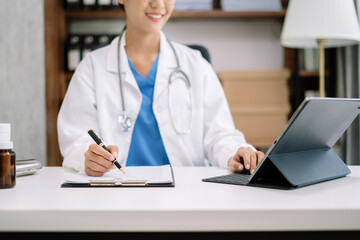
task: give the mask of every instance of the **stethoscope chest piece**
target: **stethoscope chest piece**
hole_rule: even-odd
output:
[[[131,118],[128,117],[123,115],[120,115],[118,118],[118,122],[119,120],[121,130],[125,132],[129,130],[132,126],[132,122]]]

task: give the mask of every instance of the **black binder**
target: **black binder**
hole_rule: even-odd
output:
[[[64,2],[64,8],[67,10],[80,10],[81,8],[81,0],[67,0],[65,1]]]
[[[82,0],[82,9],[85,10],[93,10],[97,9],[98,5],[97,0]]]
[[[343,177],[351,173],[349,169],[341,158],[336,153],[332,148],[338,140],[354,120],[360,114],[360,99],[340,98],[306,98],[298,108],[282,131],[272,145],[265,154],[263,161],[260,163],[252,174],[245,177],[241,173],[237,173],[203,179],[204,182],[209,182],[233,184],[261,187],[287,189],[292,189],[302,187],[321,182]]]
[[[98,3],[98,9],[112,9],[113,7],[113,1],[111,0],[98,0],[97,5]]]
[[[104,47],[110,44],[110,43],[112,39],[111,40],[111,35],[107,34],[99,34],[101,35],[97,35],[96,42],[95,46],[94,46],[93,50]]]
[[[93,50],[93,49],[96,45],[96,36],[93,34],[86,34],[82,36],[81,53],[81,59],[84,59],[87,54]]]
[[[81,48],[82,36],[78,34],[71,34],[67,36],[66,44],[66,48],[65,46],[66,51],[65,56],[66,54],[65,62],[66,70],[67,72],[71,72],[75,71],[76,67],[77,67],[81,60]]]

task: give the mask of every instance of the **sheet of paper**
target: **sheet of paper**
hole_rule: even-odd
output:
[[[170,165],[165,165],[161,166],[145,166],[123,167],[125,174],[117,169],[113,169],[103,175],[104,176],[98,177],[88,176],[86,173],[82,172],[77,173],[72,176],[65,181],[68,183],[89,183],[92,181],[146,181],[149,183],[172,183],[173,181],[171,169]]]

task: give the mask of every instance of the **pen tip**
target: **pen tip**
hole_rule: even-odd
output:
[[[125,172],[121,167],[120,170],[121,171],[125,174]]]

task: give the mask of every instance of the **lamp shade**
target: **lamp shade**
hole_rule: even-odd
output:
[[[288,6],[281,37],[281,44],[286,47],[293,48],[317,48],[318,46],[317,39],[326,39],[326,43],[324,47],[339,47],[357,44],[360,40],[360,33],[359,24],[353,0],[290,0]]]

